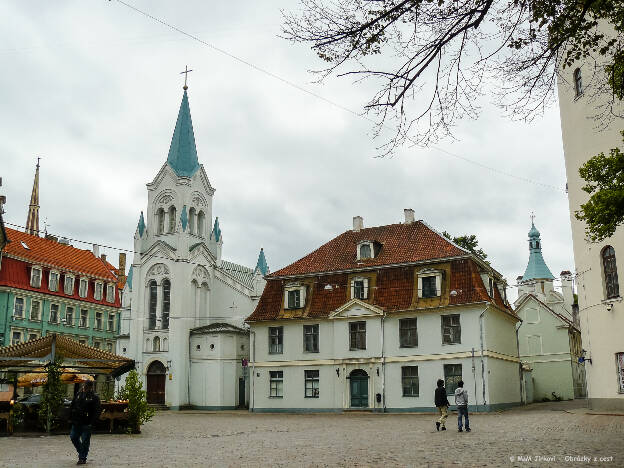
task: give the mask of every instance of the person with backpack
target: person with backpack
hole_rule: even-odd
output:
[[[470,432],[468,410],[468,392],[464,388],[464,381],[460,380],[454,394],[458,412],[458,432],[462,432],[462,415],[464,416],[465,424],[465,428],[466,432]]]
[[[438,379],[434,397],[435,401],[435,405],[439,412],[440,416],[436,423],[436,427],[437,431],[446,431],[445,424],[448,415],[448,408],[450,404],[447,398],[446,390],[444,386],[444,382],[442,379]]]
[[[88,381],[83,384],[81,389],[74,398],[71,404],[71,421],[72,425],[70,438],[78,453],[78,465],[86,464],[89,450],[92,427],[99,417],[101,409],[100,400],[93,390],[93,381]]]

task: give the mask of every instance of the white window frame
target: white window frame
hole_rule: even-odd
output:
[[[31,273],[30,284],[32,287],[39,288],[41,287],[42,271],[43,270],[39,267],[33,266],[31,269]],[[35,282],[35,276],[34,274],[36,270],[38,273],[38,282]]]
[[[32,321],[40,322],[41,321],[42,313],[42,301],[33,298],[31,300],[29,314],[29,320]],[[37,318],[33,318],[32,311],[34,302],[39,304],[38,316]]]
[[[97,300],[102,300],[104,292],[104,285],[102,281],[95,281],[94,292],[94,299]]]
[[[540,323],[541,316],[540,313],[540,306],[535,309],[527,307],[524,312],[524,318],[527,324],[536,324]],[[528,318],[528,312],[530,311],[536,311],[537,313],[537,319],[534,321],[529,321]]]
[[[79,322],[78,323],[79,328],[89,329],[89,309],[81,308],[80,307],[80,312],[78,318]],[[82,323],[82,312],[85,311],[86,311],[86,325],[83,326]]]
[[[10,335],[9,339],[10,341],[8,345],[6,346],[11,346],[15,344],[20,344],[24,342],[24,335],[25,331],[21,329],[10,328]],[[19,343],[14,343],[13,341],[13,337],[14,333],[18,333],[20,334],[20,338]]]
[[[100,341],[95,341],[94,339],[93,343],[93,347],[97,349],[102,349],[101,346],[102,342]]]
[[[24,319],[25,310],[26,306],[26,300],[24,296],[15,296],[14,299],[13,311],[12,318],[15,319]],[[21,298],[22,304],[21,315],[18,316],[16,313],[16,308],[17,300]]]
[[[72,275],[67,274],[65,275],[64,288],[64,293],[67,295],[73,295],[74,293],[74,281],[75,277]]]
[[[79,281],[79,289],[78,294],[79,292],[79,297],[83,298],[87,297],[88,293],[89,279],[86,277],[81,277]],[[84,283],[86,285],[84,291],[84,293],[82,287]]]
[[[275,370],[269,371],[269,398],[283,398],[284,394],[284,370]],[[271,375],[273,372],[275,375]],[[281,372],[281,376],[279,375]]]
[[[351,290],[351,299],[355,299],[355,282],[362,281],[363,283],[364,297],[356,299],[365,300],[369,298],[369,278],[363,277],[356,277],[351,280],[350,284]]]
[[[370,259],[375,258],[374,243],[371,241],[363,241],[358,244],[357,249],[357,260],[359,260],[363,259],[361,255],[361,250],[362,246],[367,245],[369,246],[371,255],[369,256],[371,257],[367,257],[364,259],[372,258]]]
[[[112,303],[116,302],[115,301],[115,285],[112,283],[108,283],[106,289],[106,298],[107,302]]]
[[[106,351],[110,353],[113,353],[114,349],[114,347],[113,343],[109,342],[107,342],[106,345]]]
[[[300,285],[287,285],[284,290],[284,309],[301,309],[305,308],[306,304],[306,289],[305,285]],[[296,291],[296,289],[300,291],[299,297],[300,299],[298,307],[291,307],[288,299],[290,291]]]
[[[442,272],[438,270],[425,269],[418,272],[418,297],[423,299],[423,286],[422,279],[426,277],[435,277],[436,289],[436,296],[427,297],[427,298],[440,297],[442,293]]]
[[[536,356],[543,355],[543,340],[542,335],[534,334],[530,334],[532,335],[526,335],[527,345],[527,354],[530,356]],[[539,339],[539,352],[535,353],[532,352],[531,347],[531,342],[530,338],[535,338],[535,337]]]
[[[51,270],[49,271],[48,280],[48,290],[50,291],[57,292],[59,288],[60,276],[60,272],[56,270]],[[56,278],[54,285],[52,280],[54,274]]]
[[[27,331],[28,341],[30,341],[31,340],[30,335],[34,335],[35,337],[31,339],[37,339],[41,337],[41,331],[39,330],[29,330]]]
[[[48,322],[51,323],[56,324],[60,323],[60,304],[58,303],[50,303],[49,314],[49,318]],[[52,321],[52,308],[53,306],[57,306],[57,319],[56,321]]]
[[[94,329],[97,330],[103,330],[103,312],[101,311],[97,311],[96,309],[94,317]],[[98,326],[98,314],[100,314],[100,326]]]
[[[74,306],[66,306],[65,309],[65,323],[64,321],[65,326],[73,327],[76,319],[76,307]],[[72,309],[72,319],[70,324],[67,320],[67,309],[70,308]]]
[[[115,322],[116,314],[112,312],[109,312],[107,316],[107,323],[106,330],[110,332],[116,331],[115,330]],[[112,318],[112,327],[110,327],[111,321]]]

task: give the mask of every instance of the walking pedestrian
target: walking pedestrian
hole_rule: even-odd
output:
[[[92,427],[99,417],[101,408],[99,397],[94,393],[92,381],[88,381],[83,384],[81,389],[74,398],[71,404],[71,419],[72,425],[70,438],[78,453],[78,465],[86,464],[89,450]]]
[[[466,433],[471,431],[469,424],[468,407],[468,392],[464,388],[464,381],[460,380],[454,394],[458,412],[458,431],[462,433],[462,415],[464,416],[465,426]]]
[[[446,390],[444,386],[444,382],[442,379],[438,379],[437,383],[437,387],[435,391],[435,405],[439,412],[440,416],[436,423],[436,427],[437,431],[446,431],[445,423],[448,416],[448,408],[450,404],[448,400]]]

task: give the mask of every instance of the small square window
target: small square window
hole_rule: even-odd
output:
[[[288,303],[287,308],[290,309],[300,308],[301,306],[301,291],[298,289],[294,289],[296,290],[292,290],[288,291]]]
[[[355,279],[352,283],[352,298],[363,300],[367,299],[368,295],[368,279]]]
[[[283,327],[269,327],[269,354],[283,354]]]
[[[399,329],[400,347],[418,347],[417,322],[417,318],[407,318],[405,319],[399,319]]]
[[[11,345],[20,344],[22,341],[22,332],[20,331],[13,331],[11,335]]]
[[[35,333],[29,333],[28,336],[28,341],[34,340],[40,337]]]
[[[429,298],[438,296],[436,284],[436,276],[427,276],[421,278],[422,284],[422,295],[421,297],[425,298]]]
[[[419,397],[419,391],[418,366],[405,366],[401,368],[402,372],[402,381],[403,397]]]
[[[455,391],[458,386],[458,382],[462,380],[462,364],[445,364],[444,369],[445,387],[448,395],[453,395]]]
[[[372,253],[371,246],[369,243],[364,243],[366,244],[361,244],[359,250],[359,259],[368,259],[372,257]]]
[[[20,297],[16,297],[15,299],[14,306],[14,318],[23,318],[24,314],[24,298]]]
[[[283,397],[283,371],[270,371],[270,397]]]

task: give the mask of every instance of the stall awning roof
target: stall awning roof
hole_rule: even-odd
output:
[[[115,377],[133,369],[135,364],[134,360],[92,347],[84,345],[66,336],[52,334],[23,343],[0,348],[0,370],[22,370],[26,368],[39,367],[44,360],[48,362],[55,356],[63,356],[63,364],[79,369],[85,373],[107,374]]]

